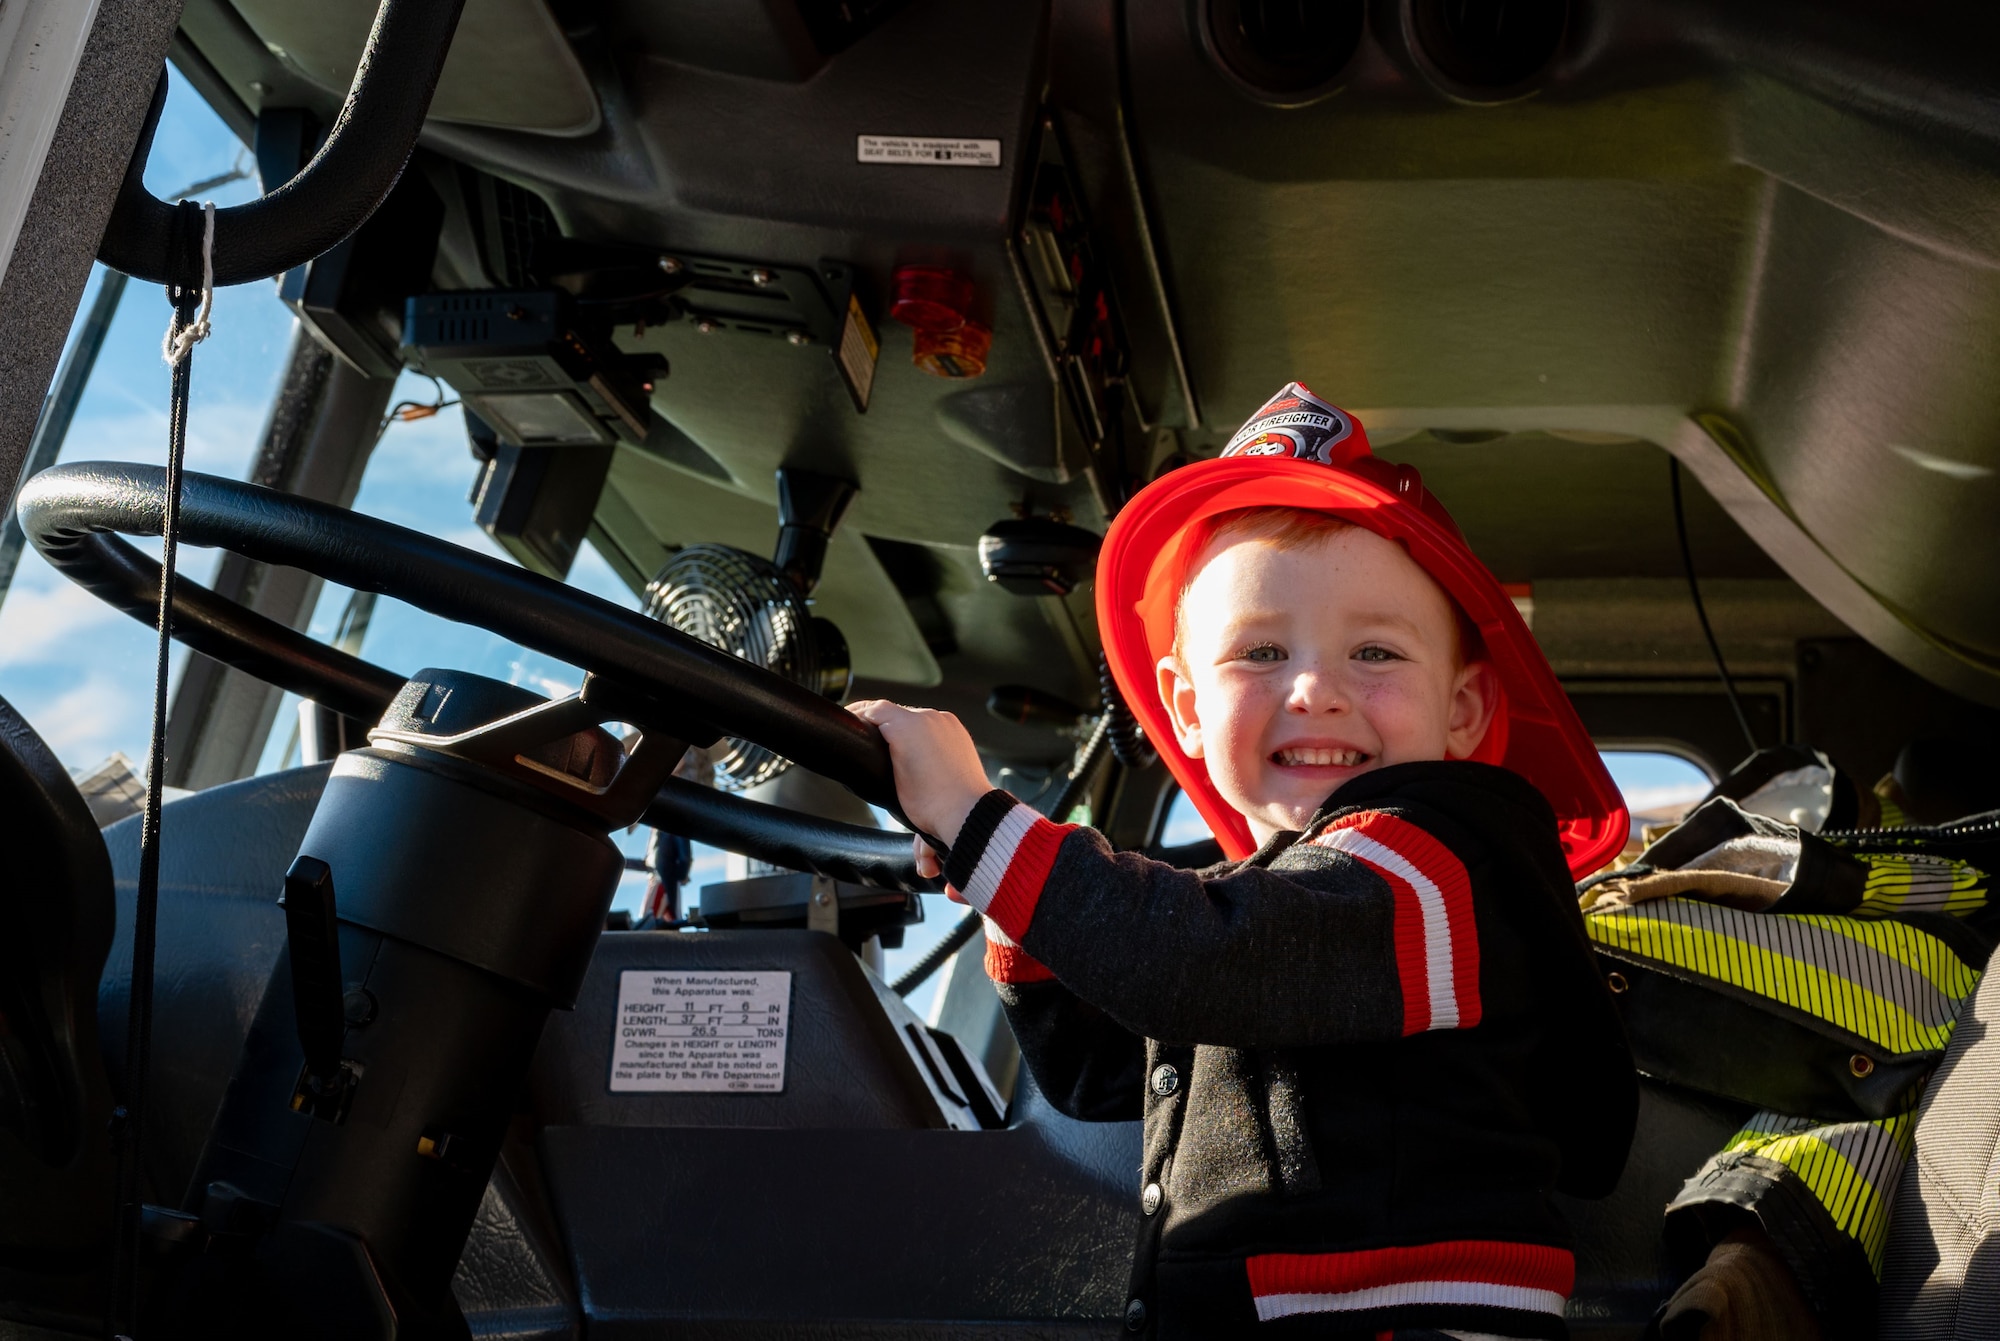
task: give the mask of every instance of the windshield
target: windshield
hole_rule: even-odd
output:
[[[117,755],[144,774],[149,731],[150,681],[133,669],[151,664],[153,632],[59,575],[29,547],[0,606],[0,694],[33,723],[71,772],[82,777]],[[193,382],[187,469],[239,480],[251,476],[295,334],[295,321],[269,282],[218,289],[211,338],[202,345]],[[320,592],[307,625],[310,634],[405,675],[429,666],[469,670],[553,696],[572,692],[582,680],[578,670],[482,630],[441,619],[389,598],[356,600],[354,592],[328,583]],[[153,286],[133,285],[122,295],[58,461],[113,459],[164,464],[169,371],[159,352],[169,309]],[[467,496],[478,469],[454,400],[432,413],[388,420],[363,476],[353,509],[504,559],[509,556],[474,523]],[[255,199],[259,189],[242,144],[175,71],[147,175],[148,187],[169,200],[216,176],[243,174],[195,193],[222,206]],[[925,922],[907,928],[903,947],[883,952],[882,976],[893,979],[937,942],[964,912],[940,895],[927,895]],[[299,700],[288,693],[280,701],[253,768],[258,774],[298,765],[300,759]],[[634,595],[586,540],[568,576],[569,584],[627,608],[639,607]],[[731,878],[727,854],[698,842],[682,906],[697,903],[702,885]],[[397,383],[389,402],[432,407],[450,399],[429,379],[408,372]],[[178,571],[195,582],[212,583],[221,558],[213,551],[182,548]],[[627,871],[613,903],[614,912],[637,913],[647,882],[643,871]],[[645,856],[650,831],[640,827],[610,836],[634,863]],[[908,997],[913,1009],[928,1018],[943,977],[935,974]],[[76,322],[80,329],[108,273],[98,266]],[[190,653],[177,643],[171,665],[173,687],[183,681]],[[157,541],[135,543],[157,556]]]

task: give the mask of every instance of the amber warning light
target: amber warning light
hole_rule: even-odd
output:
[[[931,375],[953,379],[976,377],[984,373],[992,339],[991,328],[969,316],[975,292],[970,278],[953,269],[929,266],[899,266],[893,278],[894,295],[889,316],[914,330],[912,362]]]

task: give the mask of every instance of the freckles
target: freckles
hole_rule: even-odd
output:
[[[1350,691],[1353,701],[1367,709],[1371,714],[1396,716],[1403,708],[1405,696],[1396,684],[1377,679],[1365,679]]]

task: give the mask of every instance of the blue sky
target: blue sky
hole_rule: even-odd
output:
[[[143,762],[147,729],[151,638],[145,629],[54,574],[30,548],[0,611],[0,692],[24,713],[71,767],[93,765],[115,749]],[[266,283],[222,290],[215,296],[214,335],[197,353],[188,442],[189,468],[241,477],[251,456],[290,336],[291,320]],[[130,284],[63,449],[62,460],[115,459],[164,463],[169,376],[159,345],[170,311],[160,288]],[[176,79],[149,166],[147,184],[162,195],[232,168],[241,147],[216,117]],[[253,198],[256,185],[238,181],[213,193],[219,205]],[[180,570],[203,579],[213,570],[214,554],[188,553]],[[103,277],[94,272],[84,308]]]
[[[150,706],[151,632],[57,575],[30,549],[0,610],[0,693],[23,713],[71,769],[88,769],[116,750],[144,765]],[[292,319],[267,281],[221,290],[216,295],[212,337],[196,351],[187,457],[189,469],[240,479],[254,455],[292,336]],[[164,463],[169,375],[159,349],[169,310],[159,288],[135,283],[129,286],[62,452],[61,461],[104,459]],[[374,455],[356,502],[357,509],[491,554],[502,553],[473,523],[466,496],[475,472],[455,410],[432,419],[393,425]],[[377,609],[362,654],[405,674],[433,664],[471,670],[558,695],[576,687],[578,672],[481,630],[454,625],[385,599]],[[248,160],[242,145],[176,74],[146,175],[149,186],[163,197]],[[1695,799],[1708,785],[1697,769],[1669,756],[1618,755],[1610,762],[1635,811]],[[926,898],[928,921],[910,930],[906,950],[890,955],[889,973],[920,954],[955,921],[960,910],[940,898]],[[630,606],[635,600],[587,544],[570,577],[578,587]],[[329,586],[311,621],[315,636],[330,636],[349,593]],[[264,769],[280,764],[296,713],[288,698],[264,758]],[[1201,837],[1199,820],[1185,804],[1175,810],[1167,841]],[[184,551],[179,571],[205,581],[217,562],[212,551]],[[257,193],[253,179],[214,190],[217,205],[241,203]],[[700,851],[694,885],[722,878],[720,853]],[[406,374],[396,398],[430,399],[431,383]],[[623,907],[637,902],[639,882],[629,879],[619,895]],[[618,836],[630,853],[643,852],[644,832]],[[911,998],[919,1012],[928,1010],[928,987]]]

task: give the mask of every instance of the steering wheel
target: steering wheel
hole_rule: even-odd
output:
[[[877,730],[817,694],[655,621],[548,578],[404,527],[247,483],[190,472],[183,474],[179,537],[183,544],[227,549],[257,561],[302,569],[333,583],[386,595],[447,619],[477,626],[659,701],[684,719],[765,745],[793,762],[844,784],[866,801],[899,814],[888,751]],[[161,566],[118,536],[162,533],[166,471],[124,462],[85,462],[46,469],[21,488],[17,510],[25,534],[52,567],[111,605],[150,625],[157,615]],[[916,873],[907,837],[799,814],[670,779],[645,813],[645,823],[709,838],[753,857],[875,887],[917,890],[938,888]],[[308,637],[181,577],[176,581],[172,633],[195,651],[348,715],[371,721],[382,715],[405,678]]]

